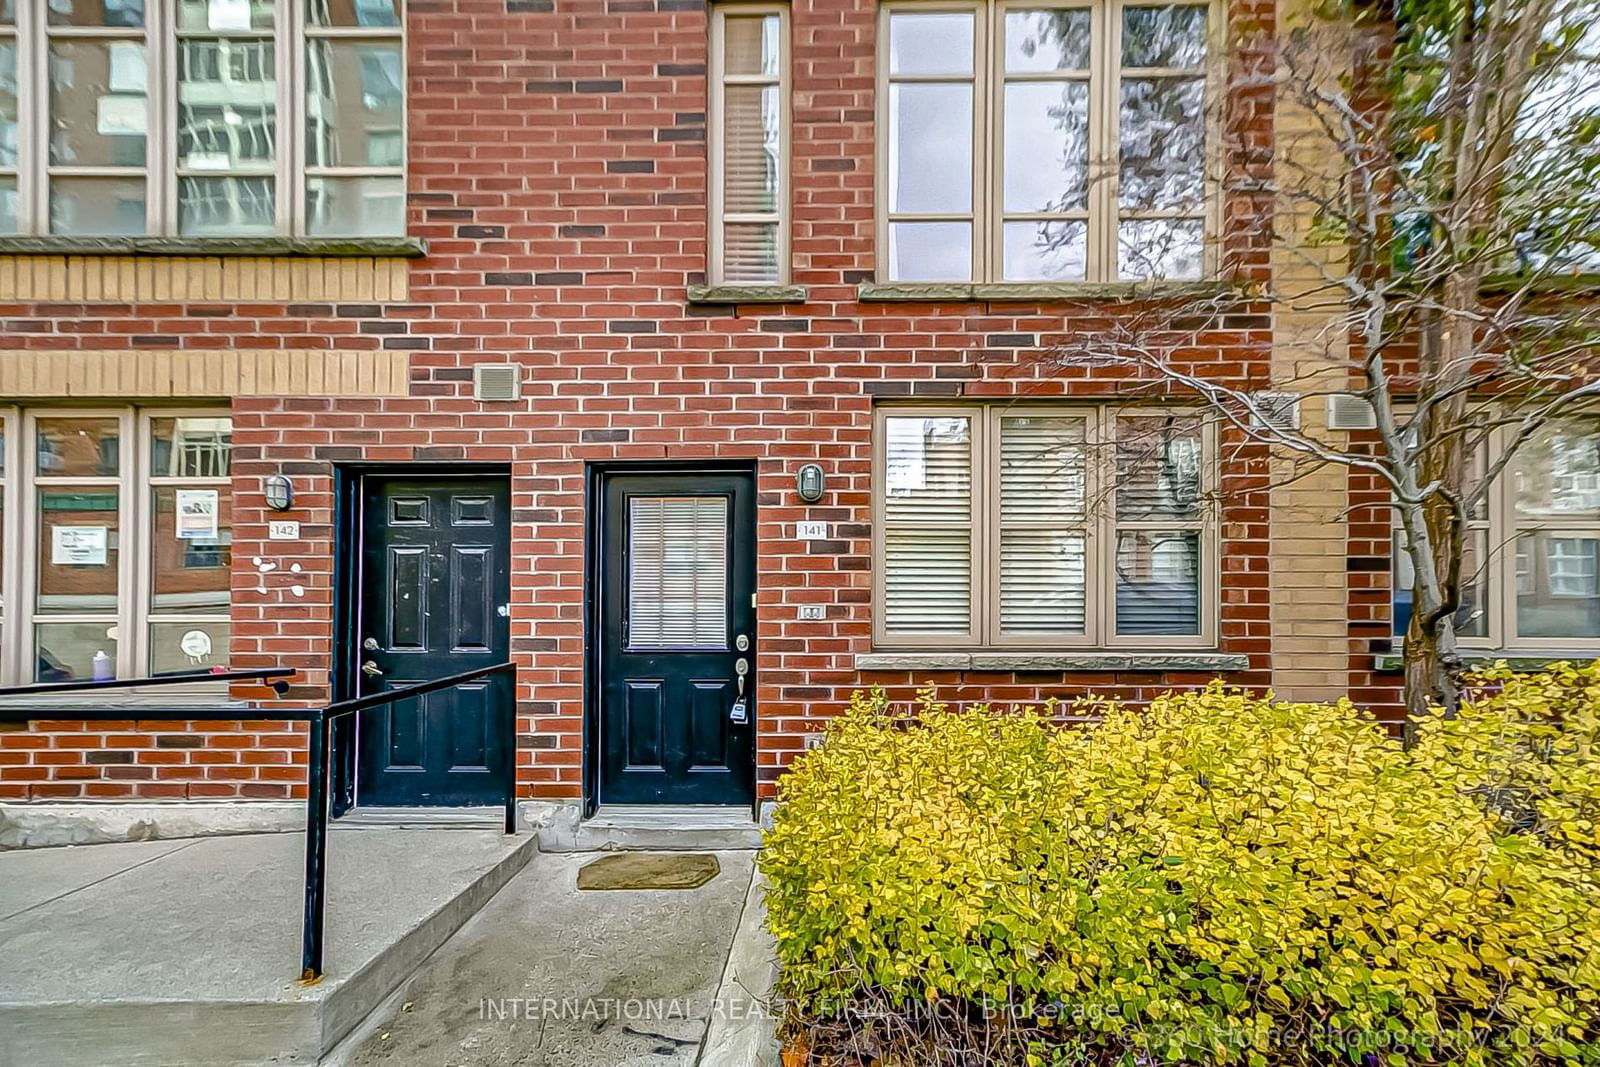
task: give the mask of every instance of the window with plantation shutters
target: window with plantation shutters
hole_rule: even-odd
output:
[[[718,649],[727,647],[728,501],[724,496],[681,496],[673,497],[631,497],[628,504],[628,609],[626,641],[628,648]]]
[[[1086,420],[1080,416],[1003,416],[999,421],[999,559],[1000,629],[1003,634],[1083,634],[1086,630],[1087,473]]]
[[[882,647],[1135,647],[1198,646],[1214,641],[1217,561],[1209,428],[1200,416],[1180,411],[1007,403],[940,408],[885,406],[876,419],[877,548],[875,638]]]
[[[787,13],[784,8],[764,5],[718,5],[712,17],[712,70],[708,123],[711,137],[710,244],[709,280],[719,285],[776,285],[788,281],[788,128]]]
[[[884,420],[883,529],[884,548],[885,630],[892,634],[966,636],[972,633],[973,551],[975,510],[972,493],[973,437],[971,417],[891,417]]]

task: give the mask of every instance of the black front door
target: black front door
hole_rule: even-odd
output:
[[[372,693],[505,662],[509,651],[509,486],[503,478],[366,477],[362,493],[360,611],[356,623],[358,692]],[[463,806],[501,803],[511,766],[509,681],[500,675],[359,712],[358,804],[383,806]]]
[[[753,476],[746,473],[673,474],[607,474],[600,495],[600,576],[599,799],[602,804],[656,803],[749,805],[753,802],[755,721],[754,648],[755,509]]]

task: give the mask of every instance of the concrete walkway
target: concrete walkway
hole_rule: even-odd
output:
[[[767,1059],[722,1033],[748,1019],[759,1033],[765,1009],[747,989],[758,966],[738,965],[738,954],[761,956],[758,913],[750,911],[754,852],[716,852],[722,872],[695,890],[578,891],[577,870],[604,854],[540,854],[446,944],[331,1061],[359,1067],[448,1067],[471,1065],[546,1067],[612,1067],[713,1064],[700,1053],[702,1044],[744,1048],[726,1067],[755,1067]],[[745,935],[732,967],[729,956],[742,925]]]
[[[313,987],[299,986],[303,836],[274,834],[0,852],[0,1066],[230,1064],[311,1064],[337,1043],[534,855],[533,835],[508,838],[496,830],[336,829],[330,833],[325,978]]]

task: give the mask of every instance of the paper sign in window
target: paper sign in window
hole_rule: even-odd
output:
[[[102,566],[107,563],[108,549],[108,528],[104,526],[54,526],[52,530],[51,565]]]
[[[216,540],[219,528],[219,492],[213,489],[191,490],[179,489],[175,495],[175,532],[178,539],[201,540]]]

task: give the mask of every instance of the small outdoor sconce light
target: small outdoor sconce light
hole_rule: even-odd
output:
[[[825,486],[825,477],[822,467],[815,463],[808,463],[799,469],[796,480],[797,492],[802,502],[815,503],[823,497]]]
[[[264,493],[267,506],[272,510],[282,512],[290,509],[293,503],[293,487],[288,477],[280,474],[267,476],[264,482]]]

